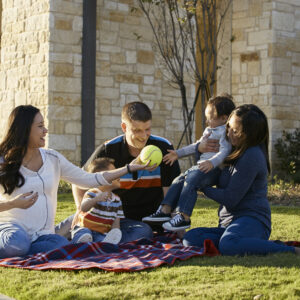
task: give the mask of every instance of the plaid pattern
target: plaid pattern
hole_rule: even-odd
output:
[[[181,244],[180,240],[176,238],[176,234],[167,234],[164,236],[157,237],[151,240],[146,239],[142,239],[128,243],[116,245],[105,243],[92,243],[70,244],[64,247],[47,252],[24,257],[17,257],[0,259],[0,266],[7,267],[41,270],[57,269],[66,270],[75,270],[96,268],[108,271],[120,272],[131,271],[138,271],[159,266],[163,264],[173,265],[177,259],[181,260],[185,260],[195,256],[214,256],[220,254],[210,240],[206,240],[203,248],[193,247],[185,247]]]

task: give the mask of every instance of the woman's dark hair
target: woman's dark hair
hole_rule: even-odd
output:
[[[232,112],[227,121],[234,115],[240,119],[241,123],[242,130],[241,135],[242,142],[240,146],[234,147],[232,153],[226,158],[225,163],[228,164],[232,164],[250,147],[259,145],[264,153],[266,159],[268,171],[270,172],[270,167],[268,147],[269,141],[269,130],[268,125],[267,118],[263,111],[255,105],[251,104],[246,104],[238,107]],[[228,121],[227,123],[227,134],[228,132]]]
[[[16,187],[20,187],[24,184],[25,180],[19,170],[23,159],[27,150],[31,128],[34,118],[39,111],[36,107],[29,105],[20,105],[12,111],[9,117],[6,135],[5,136],[0,145],[0,155],[3,159],[3,161],[0,165],[0,184],[3,186],[5,193],[11,194]]]

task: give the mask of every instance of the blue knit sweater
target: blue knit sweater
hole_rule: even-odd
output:
[[[227,227],[232,221],[242,216],[251,216],[256,218],[262,222],[271,232],[271,212],[267,196],[267,179],[268,173],[266,160],[262,150],[258,145],[247,149],[242,156],[238,159],[234,165],[224,168],[220,176],[218,186],[217,188],[209,187],[204,188],[203,191],[205,195],[219,203],[220,203],[219,214],[219,225]]]

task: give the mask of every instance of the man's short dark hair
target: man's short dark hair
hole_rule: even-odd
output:
[[[141,102],[132,102],[125,105],[122,110],[122,120],[124,121],[128,120],[129,121],[139,121],[146,122],[150,120],[152,120],[152,114],[150,108],[145,104]]]
[[[114,165],[115,161],[114,159],[106,157],[102,157],[94,160],[88,165],[87,170],[90,173],[94,173],[103,171],[108,170],[109,166],[110,165]]]
[[[217,96],[209,99],[209,100],[207,104],[212,106],[216,109],[217,117],[220,117],[224,115],[229,116],[234,109],[235,109],[235,105],[233,101],[233,97],[230,95],[226,93],[224,93],[222,94]]]

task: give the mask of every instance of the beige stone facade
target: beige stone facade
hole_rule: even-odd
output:
[[[3,129],[9,113],[17,104],[33,104],[42,109],[49,131],[47,145],[61,152],[78,165],[81,159],[81,96],[82,8],[83,0],[3,0],[1,10],[0,113],[0,124]],[[300,126],[299,116],[300,110],[300,5],[299,0],[233,0],[233,4],[227,18],[224,38],[228,40],[234,35],[234,41],[226,45],[219,54],[219,62],[223,64],[219,74],[217,88],[219,92],[223,91],[232,92],[237,104],[252,103],[259,105],[269,117],[272,143],[280,136],[283,129],[290,130]],[[121,133],[120,126],[120,115],[122,106],[127,102],[139,100],[147,103],[153,112],[153,134],[164,136],[177,145],[183,129],[181,113],[181,100],[179,91],[170,86],[160,69],[152,49],[153,37],[147,21],[140,11],[131,10],[135,0],[97,0],[96,99],[96,145]],[[190,104],[195,92],[193,83],[187,87]]]
[[[268,117],[271,134],[271,146],[275,143],[277,138],[281,136],[283,130],[293,130],[300,127],[300,20],[300,1],[296,0],[280,1],[258,0],[234,0],[231,15],[231,28],[234,39],[231,49],[227,49],[223,55],[230,55],[231,62],[229,72],[230,76],[222,83],[221,88],[228,87],[236,100],[237,104],[252,103],[261,107]],[[274,147],[271,147],[271,154],[274,161]]]

